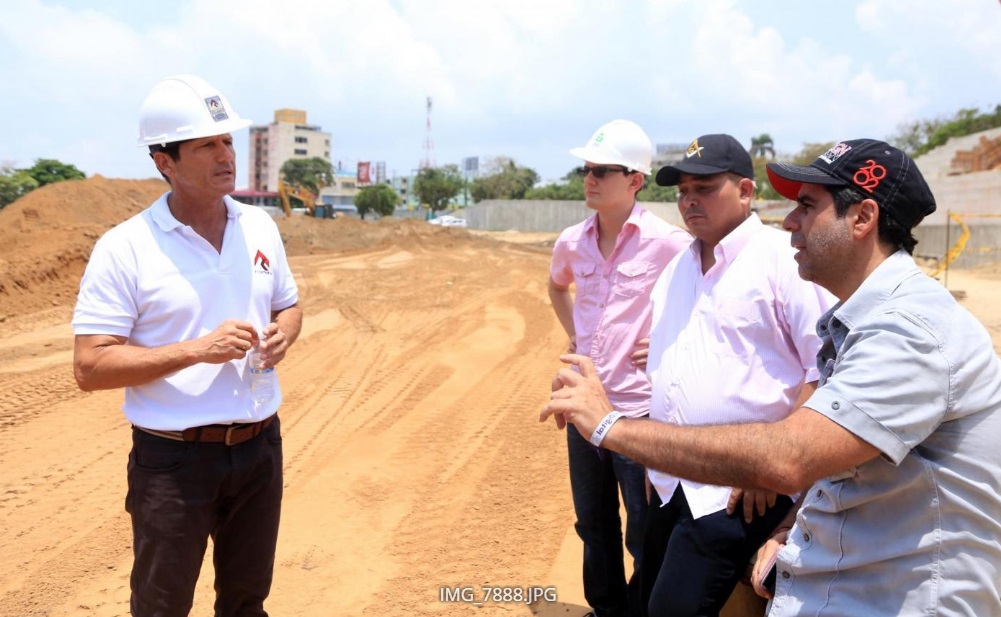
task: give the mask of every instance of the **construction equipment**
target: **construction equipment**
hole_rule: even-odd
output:
[[[315,210],[317,197],[314,193],[300,186],[290,184],[279,178],[278,185],[278,191],[281,201],[283,210],[286,216],[292,216],[292,211],[290,197],[294,197],[303,202],[308,212],[311,216],[315,214]]]

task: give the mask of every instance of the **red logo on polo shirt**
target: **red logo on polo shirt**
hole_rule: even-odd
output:
[[[259,266],[265,273],[269,273],[270,263],[269,259],[259,250],[258,250],[255,256],[254,261],[254,266],[257,267]]]

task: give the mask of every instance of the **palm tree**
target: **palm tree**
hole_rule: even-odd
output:
[[[765,156],[767,152],[773,160],[776,155],[772,138],[766,132],[756,137],[752,137],[751,142],[751,146],[749,150],[750,157]]]

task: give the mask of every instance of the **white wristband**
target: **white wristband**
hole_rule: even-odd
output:
[[[590,443],[599,448],[604,438],[614,423],[624,416],[619,411],[611,410],[603,419],[591,435],[589,439]]]

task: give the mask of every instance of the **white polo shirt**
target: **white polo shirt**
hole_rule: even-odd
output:
[[[166,192],[149,208],[110,230],[96,243],[81,283],[73,320],[74,335],[103,334],[126,337],[130,345],[152,348],[205,336],[228,319],[247,320],[261,330],[270,320],[271,314],[297,303],[298,293],[276,224],[265,211],[224,197],[228,215],[221,254],[189,226],[181,224],[169,211]],[[281,402],[280,386],[273,400],[257,409],[249,396],[245,358],[218,364],[200,363],[148,383],[125,389],[124,412],[129,421],[140,427],[161,430],[178,430],[207,424],[256,421],[274,414]]]

